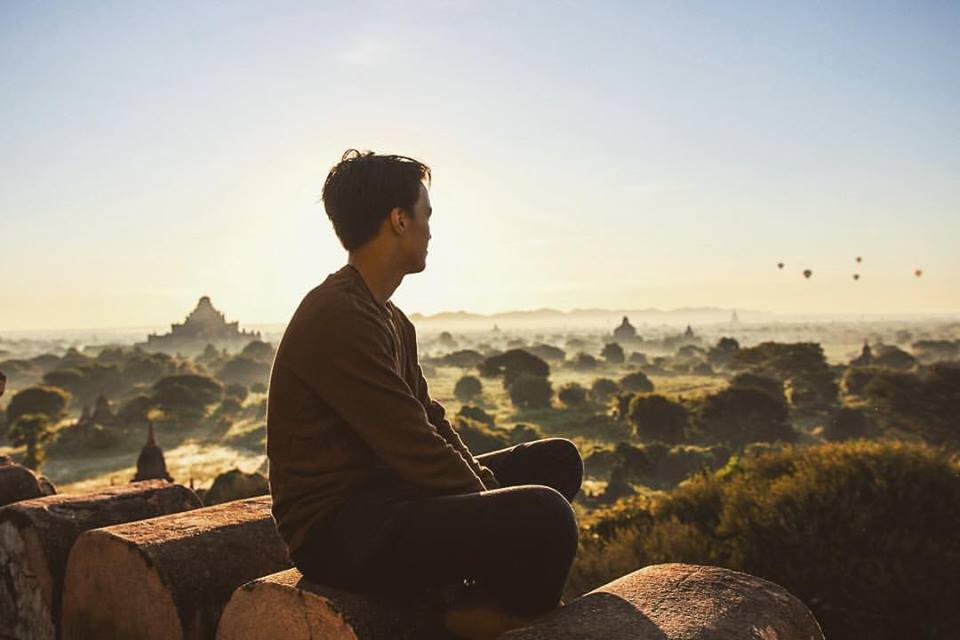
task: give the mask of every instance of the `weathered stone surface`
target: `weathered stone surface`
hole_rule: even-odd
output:
[[[223,613],[217,633],[217,640],[254,640],[268,637],[295,640],[438,640],[451,637],[443,627],[443,601],[440,590],[416,590],[406,593],[362,594],[316,584],[304,579],[298,570],[292,569],[249,582],[235,591]]]
[[[618,579],[583,596],[541,618],[536,624],[502,634],[501,640],[824,640],[816,619],[803,603],[780,586],[750,575],[718,567],[680,564],[665,564],[646,567]]]
[[[0,509],[0,633],[16,638],[54,638],[59,621],[61,593],[69,552],[79,536],[90,529],[197,508],[201,506],[199,498],[189,488],[160,481],[151,481],[118,486],[87,494],[61,494],[17,502]]]
[[[0,456],[0,507],[20,501],[55,494],[55,487],[44,477],[4,456]]]
[[[145,640],[170,640],[214,637],[221,612],[235,589],[248,581],[291,567],[286,548],[275,527],[270,512],[270,496],[221,504],[184,513],[89,531],[78,540],[69,559],[64,588],[62,637],[68,640],[137,638]]]

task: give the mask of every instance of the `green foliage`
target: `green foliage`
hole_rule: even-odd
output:
[[[275,354],[275,350],[270,343],[259,340],[253,340],[246,345],[242,350],[240,355],[246,358],[256,361],[268,364],[272,363]]]
[[[864,438],[873,434],[873,426],[863,408],[842,407],[834,414],[824,430],[824,437],[829,440],[838,441]]]
[[[455,351],[444,356],[440,361],[442,365],[464,368],[471,368],[476,367],[484,361],[484,357],[480,352],[470,349],[464,349]]]
[[[592,383],[589,394],[591,400],[600,404],[606,404],[612,396],[620,391],[620,387],[614,380],[607,378],[597,378]]]
[[[154,397],[158,405],[167,414],[173,417],[189,420],[195,420],[203,417],[208,406],[220,400],[223,393],[223,385],[210,377],[192,374],[164,377],[153,386]]]
[[[709,363],[717,367],[727,367],[736,355],[740,348],[739,342],[735,339],[730,337],[721,337],[717,344],[707,352],[707,358]]]
[[[547,378],[522,372],[508,387],[508,391],[511,401],[516,407],[525,409],[550,407],[553,392],[551,384]]]
[[[619,386],[626,391],[637,392],[652,392],[654,389],[654,385],[646,375],[642,372],[637,371],[629,374],[620,379]]]
[[[575,407],[583,405],[587,398],[587,390],[582,386],[574,381],[561,386],[558,392],[558,398],[561,403],[568,407]]]
[[[731,368],[749,371],[788,382],[790,402],[799,408],[815,411],[829,410],[837,404],[838,388],[833,374],[826,360],[821,346],[816,343],[787,343],[765,342],[753,347],[739,349],[729,364]]]
[[[50,417],[45,414],[22,414],[17,417],[8,431],[8,438],[13,446],[26,446],[26,451],[22,464],[30,469],[37,470],[46,457],[43,445],[52,435]]]
[[[152,384],[164,377],[177,374],[178,363],[172,356],[162,353],[148,353],[137,349],[133,351],[123,366],[123,374],[124,380],[128,385],[141,384]]]
[[[224,392],[225,396],[234,398],[241,403],[247,398],[249,393],[247,387],[241,384],[231,384],[226,386]]]
[[[98,361],[68,369],[58,368],[44,375],[43,380],[45,384],[62,388],[70,393],[78,405],[92,404],[99,395],[116,395],[125,387],[120,368],[117,364],[103,364]]]
[[[259,393],[257,394],[267,393],[268,389],[267,384],[261,382],[257,382],[250,385],[249,388],[252,393]]]
[[[469,405],[464,405],[458,412],[457,416],[465,417],[480,422],[489,426],[495,426],[495,417],[487,413],[481,408]]]
[[[670,400],[662,395],[636,395],[630,400],[627,412],[627,417],[637,436],[646,441],[655,441],[673,444],[684,440],[689,421],[688,411],[680,404]]]
[[[623,348],[617,343],[606,343],[600,355],[610,364],[622,364],[625,360],[625,356]]]
[[[157,406],[156,400],[147,396],[139,395],[130,399],[121,405],[117,413],[117,418],[124,424],[141,423],[149,421],[149,412]]]
[[[576,371],[580,372],[591,371],[597,368],[599,361],[594,357],[586,353],[580,352],[574,358],[570,366]]]
[[[614,524],[592,521],[592,531],[605,531],[605,539],[585,551],[587,559],[603,553],[603,543],[621,541],[619,558],[608,558],[605,575],[583,576],[575,566],[575,580],[587,587],[624,573],[623,561],[634,566],[666,562],[717,564],[753,574],[782,585],[810,606],[829,638],[875,638],[879,640],[915,637],[952,639],[960,620],[954,590],[944,587],[954,583],[960,569],[960,468],[941,452],[919,445],[859,441],[800,449],[793,447],[760,455],[735,458],[719,473],[698,475],[653,502],[638,500],[617,507],[610,516]],[[596,572],[601,565],[591,562],[589,566]]]
[[[904,371],[912,369],[917,363],[915,358],[905,351],[895,346],[889,345],[878,345],[875,350],[875,354],[872,359],[872,364],[882,367]]]
[[[721,443],[737,447],[753,442],[794,441],[796,437],[788,418],[788,408],[782,395],[778,398],[757,387],[741,387],[733,386],[705,398],[701,407],[697,422],[698,432],[705,442]]]
[[[562,348],[547,344],[537,344],[526,349],[528,351],[546,361],[554,361],[561,362],[566,358],[566,353]]]
[[[227,384],[236,384],[249,385],[267,380],[270,373],[270,364],[239,355],[230,359],[215,373],[218,379]]]
[[[549,365],[542,359],[521,349],[512,349],[504,353],[485,359],[478,367],[481,376],[488,377],[503,377],[504,386],[509,388],[513,382],[523,375],[535,377],[547,378],[550,373]]]
[[[884,369],[874,366],[852,366],[846,368],[843,374],[841,382],[841,387],[846,394],[857,396],[864,396],[867,388],[872,381],[880,374],[884,372]]]
[[[467,402],[471,401],[482,394],[483,390],[482,384],[479,378],[467,375],[460,378],[457,382],[454,389],[454,396],[462,402]]]
[[[62,415],[70,399],[70,394],[60,388],[49,386],[33,386],[20,391],[11,398],[6,411],[6,423],[12,427],[22,416],[31,415],[44,415],[52,421],[58,420]]]
[[[784,386],[782,381],[773,377],[747,372],[736,375],[730,382],[730,387],[747,388],[754,388],[765,392],[777,399],[784,400]]]
[[[931,366],[925,379],[914,374],[888,371],[878,374],[868,386],[865,392],[869,406],[886,424],[913,433],[936,445],[960,446],[960,422],[956,419],[960,412],[960,363],[939,363]]]

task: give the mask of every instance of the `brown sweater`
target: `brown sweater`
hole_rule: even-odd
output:
[[[267,416],[267,450],[274,520],[292,555],[300,547],[309,528],[340,505],[350,490],[386,469],[432,496],[476,492],[500,486],[490,469],[478,463],[446,419],[444,407],[431,399],[418,362],[415,327],[391,301],[380,306],[357,269],[347,264],[307,294],[295,312],[282,337],[271,372]]]

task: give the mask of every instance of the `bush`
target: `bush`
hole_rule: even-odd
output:
[[[782,381],[773,377],[749,373],[740,373],[733,378],[730,383],[730,387],[747,388],[754,388],[765,392],[771,396],[785,402],[784,386]]]
[[[491,415],[487,413],[481,408],[469,405],[462,406],[457,415],[463,417],[471,419],[490,426],[495,426],[495,418]]]
[[[474,455],[478,455],[507,447],[511,445],[509,433],[502,429],[465,417],[457,417],[455,421],[456,430],[461,439],[467,447]]]
[[[914,374],[895,372],[885,372],[878,374],[868,386],[865,392],[869,405],[887,424],[916,434],[933,444],[956,446],[960,445],[960,430],[956,419],[960,412],[960,365],[952,363],[939,363],[931,366],[928,375],[922,379]]]
[[[582,405],[586,401],[587,395],[587,390],[575,381],[564,385],[558,390],[558,400],[568,407],[574,407]]]
[[[609,363],[612,364],[622,364],[625,360],[625,356],[624,351],[618,343],[614,342],[615,343],[606,343],[600,355]]]
[[[269,494],[269,485],[266,477],[260,473],[245,473],[237,468],[217,475],[209,490],[203,496],[204,505],[208,506],[241,499]]]
[[[582,352],[577,354],[571,364],[573,369],[580,372],[590,371],[596,368],[599,363],[597,359],[590,355]]]
[[[960,470],[942,455],[920,446],[860,442],[799,450],[791,448],[734,463],[721,477],[702,476],[676,491],[653,511],[657,523],[646,532],[640,545],[651,562],[677,561],[717,563],[754,574],[784,586],[811,607],[829,638],[906,638],[923,629],[925,638],[953,638],[960,618],[953,591],[942,586],[953,583],[960,569],[960,539],[955,534],[960,521]]]
[[[248,390],[245,385],[237,384],[230,384],[225,388],[224,393],[225,397],[234,398],[241,403],[248,397]]]
[[[523,373],[509,385],[508,390],[511,401],[516,407],[525,409],[536,408],[545,408],[550,406],[552,394],[552,388],[549,380],[545,377]]]
[[[764,391],[754,387],[731,387],[706,397],[701,408],[697,422],[699,431],[706,442],[727,444],[736,448],[752,442],[794,441],[796,437],[788,419],[788,409],[783,397],[777,398]]]
[[[70,394],[59,388],[48,386],[35,386],[24,389],[13,395],[6,410],[6,424],[10,426],[14,425],[20,417],[28,415],[42,415],[53,421],[59,420],[70,399]]]
[[[446,355],[440,359],[441,363],[447,366],[451,366],[463,368],[472,368],[477,366],[484,361],[484,356],[476,350],[466,349],[455,351]]]
[[[268,389],[266,384],[262,382],[257,382],[252,384],[249,388],[251,393],[256,393],[260,394],[267,393]]]
[[[187,419],[195,419],[203,417],[207,406],[220,400],[223,393],[223,385],[215,380],[206,376],[189,374],[164,377],[153,386],[154,397],[158,405],[164,412],[173,417]]]
[[[524,374],[536,377],[548,378],[550,371],[549,366],[544,360],[521,349],[512,349],[502,354],[490,357],[483,361],[478,367],[481,376],[488,377],[503,377],[505,387],[509,387],[511,383]]]
[[[620,386],[614,380],[607,378],[596,378],[592,384],[590,390],[590,399],[600,404],[606,404],[612,396],[620,391]]]
[[[683,406],[660,395],[636,395],[630,400],[627,412],[628,420],[633,427],[637,436],[643,440],[670,443],[677,443],[684,440],[689,418],[687,410]]]
[[[626,391],[637,392],[652,392],[654,389],[654,385],[644,373],[640,372],[635,372],[622,377],[619,382],[619,386]]]
[[[217,378],[227,384],[236,384],[249,385],[259,382],[263,382],[269,378],[270,370],[270,364],[249,358],[245,356],[236,356],[227,361],[216,373]]]
[[[481,395],[483,390],[481,381],[476,376],[463,376],[457,382],[454,389],[454,394],[456,398],[462,402],[469,402]]]
[[[843,407],[831,418],[824,431],[824,437],[829,440],[838,441],[864,438],[872,433],[872,427],[865,411],[859,408]]]

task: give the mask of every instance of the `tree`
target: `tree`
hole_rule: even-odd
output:
[[[754,442],[793,441],[797,437],[788,420],[788,408],[784,399],[775,397],[765,391],[755,387],[731,387],[706,397],[700,411],[698,426],[707,442],[716,442],[738,447]]]
[[[241,403],[248,397],[248,390],[246,386],[241,384],[231,384],[226,387],[224,392],[226,397],[232,397],[236,399]]]
[[[620,391],[620,386],[614,380],[607,378],[596,378],[592,384],[590,390],[590,398],[595,402],[602,404],[606,404],[613,395]]]
[[[824,430],[824,437],[829,440],[837,441],[866,438],[871,430],[870,422],[865,412],[861,408],[841,407],[831,419]]]
[[[534,408],[546,408],[550,406],[552,395],[552,388],[548,378],[523,372],[507,387],[511,401],[516,407],[525,409]]]
[[[739,350],[740,346],[739,342],[735,339],[730,337],[721,337],[717,344],[707,352],[707,358],[709,363],[717,367],[726,367],[731,361]]]
[[[154,396],[159,406],[166,413],[174,417],[189,420],[203,418],[208,406],[219,401],[223,394],[223,384],[207,376],[191,374],[164,377],[153,386]]]
[[[547,344],[538,344],[526,349],[531,353],[547,361],[556,361],[561,362],[566,358],[566,353],[562,348]]]
[[[936,445],[960,446],[960,427],[956,418],[960,413],[960,363],[939,363],[931,366],[928,375],[922,379],[914,374],[888,371],[879,373],[867,387],[865,393],[869,406],[887,425],[913,433]]]
[[[268,379],[271,365],[242,355],[233,357],[224,364],[216,373],[217,378],[227,384],[239,384],[248,385]]]
[[[259,340],[253,340],[246,345],[239,354],[245,357],[268,364],[272,362],[275,354],[275,350],[271,344],[267,342]]]
[[[747,372],[736,375],[730,382],[730,387],[749,388],[753,388],[758,389],[767,393],[773,397],[781,400],[785,400],[783,382],[775,378],[771,377]]]
[[[639,392],[652,392],[654,389],[654,385],[644,373],[638,371],[627,375],[620,379],[619,386],[626,391]]]
[[[70,394],[60,388],[49,386],[33,386],[22,390],[12,397],[6,411],[6,421],[8,425],[14,425],[21,416],[30,415],[44,415],[52,421],[58,420],[62,415],[70,399]]]
[[[478,377],[468,375],[460,378],[455,385],[454,392],[455,397],[462,402],[469,402],[481,395],[483,390],[481,381]]]
[[[574,370],[582,372],[585,371],[590,371],[596,368],[599,363],[597,359],[590,355],[582,352],[579,352],[575,357],[571,364]]]
[[[50,429],[51,423],[50,417],[45,414],[21,414],[14,422],[8,433],[9,439],[14,446],[26,446],[26,451],[23,461],[23,465],[36,471],[42,463],[46,456],[43,444],[52,434]]]
[[[628,420],[633,427],[637,436],[646,441],[654,441],[674,444],[684,440],[689,420],[688,411],[681,405],[661,395],[635,395],[629,403],[627,414]]]
[[[512,349],[502,354],[485,359],[478,367],[481,376],[488,377],[503,377],[504,387],[509,387],[514,380],[525,374],[537,377],[548,378],[550,371],[549,366],[544,360],[521,349]]]
[[[455,351],[444,356],[440,361],[447,366],[453,366],[463,368],[472,368],[477,366],[484,361],[484,356],[478,351],[470,349],[464,349]]]
[[[618,343],[615,342],[611,343],[606,343],[600,355],[609,363],[612,364],[622,364],[625,360],[625,356],[624,351]]]
[[[582,405],[586,401],[587,395],[587,390],[582,386],[575,382],[571,382],[562,386],[558,392],[558,400],[568,407],[574,407]]]

